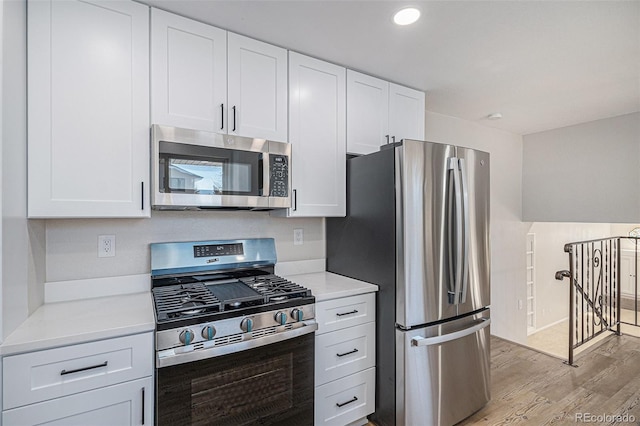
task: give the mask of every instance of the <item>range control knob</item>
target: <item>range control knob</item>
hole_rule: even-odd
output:
[[[193,341],[195,335],[194,335],[193,331],[189,330],[190,329],[185,329],[180,333],[179,338],[180,342],[187,346],[191,344]]]
[[[286,314],[283,312],[277,312],[274,317],[275,321],[279,324],[282,325],[286,324],[287,318]]]
[[[253,328],[253,320],[250,318],[245,318],[241,321],[240,326],[240,328],[245,332],[251,332]]]
[[[212,340],[216,333],[215,327],[211,326],[206,326],[202,329],[201,333],[202,337],[207,340]]]
[[[293,309],[291,312],[291,316],[295,322],[296,320],[297,322],[302,321],[304,314],[303,310],[301,309]]]

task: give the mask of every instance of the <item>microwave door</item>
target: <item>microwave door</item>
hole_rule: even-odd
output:
[[[154,209],[182,210],[186,209],[221,208],[243,208],[260,210],[274,208],[287,208],[291,205],[289,172],[291,151],[291,144],[179,128],[156,125],[152,125],[152,173],[153,179],[152,204]]]

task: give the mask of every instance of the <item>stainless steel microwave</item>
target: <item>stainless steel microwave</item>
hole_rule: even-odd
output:
[[[180,210],[229,208],[261,210],[291,207],[290,184],[290,171],[291,146],[287,143],[233,136],[158,125],[152,125],[152,208],[159,210]]]

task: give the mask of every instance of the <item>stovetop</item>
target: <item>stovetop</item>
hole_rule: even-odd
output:
[[[152,289],[156,311],[156,316],[159,329],[165,328],[162,324],[173,324],[170,326],[180,326],[205,321],[209,322],[221,319],[314,302],[311,291],[295,283],[273,274],[266,275],[242,276],[236,279],[226,279],[221,274],[222,279],[212,280],[216,275],[191,276],[177,278],[178,284],[157,286]]]

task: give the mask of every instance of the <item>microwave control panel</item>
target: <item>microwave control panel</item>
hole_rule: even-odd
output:
[[[280,155],[270,154],[269,160],[270,166],[270,192],[269,196],[276,197],[288,197],[289,191],[288,185],[289,179],[289,173],[288,156],[284,155]]]

